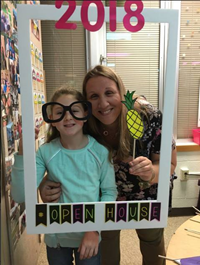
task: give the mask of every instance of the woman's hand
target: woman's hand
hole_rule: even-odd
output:
[[[43,181],[41,183],[39,187],[40,193],[41,198],[44,203],[55,203],[59,201],[62,190],[61,192],[61,184],[59,183],[50,181],[45,177]]]
[[[158,183],[159,171],[159,167],[160,155],[158,154],[152,153],[151,156],[151,160],[148,159],[148,158],[141,156],[129,162],[129,167],[130,165],[129,172],[129,173],[134,175],[138,175],[142,180],[147,181],[152,185],[153,184]],[[170,174],[173,174],[176,167],[177,162],[176,153],[176,148],[172,150],[171,161],[171,169]]]
[[[129,172],[130,174],[139,176],[142,180],[147,181],[152,181],[155,176],[154,167],[152,163],[152,161],[145,157],[141,156],[133,160],[134,161],[129,162],[129,167],[130,165]]]
[[[78,251],[80,254],[80,260],[84,259],[88,259],[96,255],[97,255],[98,251],[99,243],[99,233],[95,231],[91,231],[93,232],[86,232],[84,235],[80,245]]]

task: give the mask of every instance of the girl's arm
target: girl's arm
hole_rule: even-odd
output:
[[[16,202],[20,203],[25,201],[24,182],[24,172],[23,157],[23,153],[22,142],[20,138],[19,152],[14,155],[14,160],[15,160],[14,164],[12,168],[11,177],[11,191],[12,197]],[[46,168],[44,161],[41,154],[40,149],[39,149],[36,155],[37,178],[37,185],[40,183],[43,178]],[[36,129],[36,139],[40,130]]]
[[[109,162],[107,156],[105,156],[105,159],[101,167],[100,185],[101,191],[101,201],[115,201],[117,197],[117,191],[115,178],[115,174],[113,165]]]
[[[115,178],[114,168],[108,160],[108,154],[109,153],[105,152],[105,158],[101,164],[100,181],[101,197],[101,201],[115,201],[117,196],[117,191],[116,187]],[[80,259],[83,259],[90,258],[93,256],[97,255],[98,251],[99,243],[99,232],[93,231],[89,232],[86,232],[83,237],[82,241],[79,247],[78,251],[80,254]]]
[[[22,133],[20,137],[19,146],[18,155],[23,155],[23,148],[22,137]],[[39,132],[40,132],[39,128],[35,128],[35,140],[38,139]]]
[[[16,202],[20,203],[25,201],[24,182],[24,173],[23,156],[21,155],[15,154],[14,158],[16,159],[12,168],[11,177],[11,193],[12,197]],[[45,164],[41,156],[40,152],[37,152],[36,158],[37,176],[37,188],[43,177],[45,173],[46,169],[46,168]]]
[[[21,203],[25,201],[24,182],[24,177],[23,160],[23,156],[21,155],[15,154],[14,157],[15,162],[12,168],[11,177],[11,195],[15,202]]]
[[[99,233],[95,231],[90,231],[92,232],[85,232],[85,233],[82,240],[80,245],[78,251],[80,254],[80,260],[91,258],[93,256],[97,255],[99,246]]]

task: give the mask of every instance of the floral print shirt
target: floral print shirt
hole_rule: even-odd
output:
[[[121,161],[114,160],[114,165],[116,180],[118,191],[118,196],[117,201],[134,200],[157,200],[157,184],[154,184],[147,188],[145,186],[145,182],[141,180],[139,176],[134,176],[129,173],[129,167],[128,163],[125,163]],[[145,107],[147,111],[148,115],[148,120],[145,115],[141,115],[144,125],[144,133],[141,140],[136,140],[136,157],[140,156],[144,156],[150,159],[152,153],[156,154],[160,154],[161,140],[162,118],[162,114],[159,110],[148,103]],[[173,139],[172,144],[172,148],[175,149],[175,143]]]

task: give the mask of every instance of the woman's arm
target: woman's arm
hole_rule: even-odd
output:
[[[173,174],[177,165],[177,152],[176,147],[172,150],[171,163],[171,176]]]
[[[39,187],[40,194],[41,198],[44,203],[48,203],[52,202],[53,203],[58,202],[62,191],[61,188],[61,184],[57,182],[50,181],[48,180],[48,176],[47,174],[41,183]]]
[[[152,154],[151,156],[151,160],[148,159],[148,158],[140,156],[141,157],[138,157],[129,163],[130,167],[129,171],[130,173],[131,174],[140,176],[141,179],[145,181],[149,181],[150,183],[151,184],[158,183],[159,171],[160,154]],[[170,174],[173,174],[176,167],[177,162],[176,153],[176,148],[172,150],[171,161],[171,167]]]
[[[152,180],[151,182],[150,180],[150,184],[158,183],[159,171],[159,165],[160,155],[156,154],[152,154],[152,163],[153,171],[155,172],[155,176]],[[171,176],[174,172],[177,164],[177,159],[176,148],[172,150],[171,159],[171,163],[170,174]]]

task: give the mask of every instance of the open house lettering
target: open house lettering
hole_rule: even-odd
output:
[[[106,203],[104,210],[104,216],[98,216],[98,213],[95,209],[95,204],[68,204],[56,205],[40,204],[36,205],[36,226],[41,225],[47,226],[48,222],[50,225],[54,223],[62,224],[66,222],[71,225],[77,222],[81,224],[85,224],[88,222],[96,223],[94,222],[101,217],[104,223],[111,222],[116,223],[120,221],[127,222],[134,221],[138,222],[144,220],[151,221],[155,220],[160,221],[161,211],[161,202],[155,202],[152,203],[148,202],[143,202],[139,203],[135,202],[130,203],[124,202],[122,203]]]
[[[102,26],[104,22],[105,16],[105,10],[102,1],[97,0],[95,1],[90,1],[84,0],[81,7],[81,20],[83,25],[86,30],[93,32],[98,31]],[[144,17],[141,13],[143,10],[143,1],[132,1],[128,0],[124,2],[124,7],[126,14],[123,19],[123,24],[125,29],[131,32],[138,32],[144,27],[145,21]],[[55,7],[60,9],[64,2],[68,2],[68,8],[61,18],[56,22],[55,27],[58,29],[63,29],[74,30],[77,28],[77,24],[75,23],[68,22],[68,20],[74,12],[76,8],[76,0],[66,1],[62,1],[58,0],[55,3]],[[110,31],[116,31],[116,9],[117,1],[113,0],[109,0],[109,21]],[[97,20],[95,24],[91,25],[88,19],[88,11],[90,4],[95,4],[97,9]],[[137,25],[132,25],[130,21],[132,17],[137,18]],[[131,5],[136,5],[136,9],[132,11],[131,6]]]

